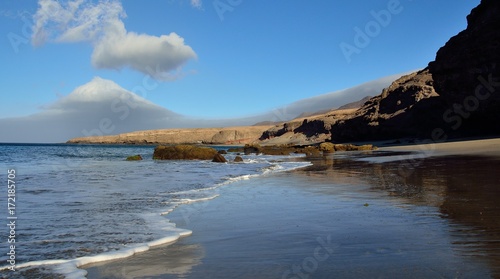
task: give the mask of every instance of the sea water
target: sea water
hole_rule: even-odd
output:
[[[0,195],[0,218],[7,224],[15,224],[14,229],[7,226],[0,230],[0,275],[12,278],[20,277],[18,271],[41,266],[45,272],[63,275],[68,278],[85,278],[86,271],[77,268],[89,263],[127,257],[139,252],[144,252],[154,246],[174,241],[191,233],[169,221],[168,214],[188,203],[203,203],[219,197],[218,188],[231,185],[235,181],[298,168],[310,165],[306,162],[290,160],[290,156],[270,156],[254,155],[244,156],[244,162],[219,164],[208,161],[158,161],[152,159],[154,146],[96,145],[36,144],[0,144],[0,180],[2,184]],[[141,161],[126,161],[127,156],[139,154],[145,159]],[[225,156],[230,162],[237,154],[229,154]],[[9,185],[16,190],[8,193]],[[9,177],[9,172],[16,174]]]

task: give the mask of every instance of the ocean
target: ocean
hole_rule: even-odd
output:
[[[188,237],[192,232],[178,227],[168,219],[168,214],[177,209],[183,214],[185,221],[189,220],[191,211],[181,211],[184,204],[203,203],[218,197],[220,187],[230,186],[233,182],[309,166],[304,160],[291,160],[299,156],[272,156],[254,155],[244,156],[244,163],[232,163],[220,164],[207,161],[159,161],[151,159],[155,146],[96,145],[41,144],[0,144],[0,169],[3,193],[0,194],[1,218],[7,224],[0,232],[1,239],[0,246],[0,276],[10,278],[29,278],[30,270],[35,270],[32,276],[52,278],[60,275],[66,278],[85,278],[87,271],[77,268],[86,264],[128,257],[139,252],[144,252],[155,246],[175,241],[181,237]],[[141,161],[126,161],[127,156],[139,154],[145,159]],[[225,157],[231,162],[237,154],[229,154]],[[195,210],[203,210],[203,206],[197,206]]]

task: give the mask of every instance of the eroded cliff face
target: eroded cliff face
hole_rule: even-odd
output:
[[[449,101],[457,103],[462,101],[469,96],[474,95],[477,87],[482,84],[490,78],[500,81],[500,1],[496,0],[482,0],[480,5],[472,10],[471,14],[467,17],[468,25],[467,29],[450,39],[437,53],[435,61],[428,64],[435,82],[435,88],[441,95]],[[500,98],[500,91],[489,97],[490,101],[498,101]],[[479,108],[482,110],[488,108],[486,106]]]
[[[356,111],[348,115],[336,116],[331,115],[317,118],[313,121],[305,121],[299,126],[293,127],[293,132],[303,134],[308,137],[317,133],[325,133],[326,129],[331,135],[331,140],[336,142],[376,140],[403,138],[416,138],[436,142],[459,137],[500,135],[500,0],[482,0],[479,6],[473,9],[467,18],[468,24],[467,29],[450,39],[437,53],[436,58],[426,69],[400,78],[383,91],[380,95],[372,98]],[[267,133],[276,136],[290,132],[282,128],[278,133]]]
[[[401,77],[379,95],[370,99],[357,109],[333,111],[327,114],[313,118],[289,122],[266,131],[261,139],[268,139],[286,136],[290,137],[290,133],[300,134],[305,138],[312,138],[316,137],[320,140],[327,137],[317,137],[317,135],[329,134],[328,139],[337,142],[389,139],[404,137],[425,137],[433,132],[428,128],[442,119],[442,115],[431,114],[430,111],[443,111],[445,105],[434,89],[432,76],[427,68],[423,70]]]
[[[427,69],[405,76],[397,80],[389,87],[383,90],[382,94],[371,99],[367,102],[348,119],[339,122],[332,126],[331,132],[333,141],[354,141],[388,139],[404,137],[420,137],[424,136],[430,132],[426,127],[436,121],[428,112],[441,108],[443,104],[438,95],[434,90],[432,77],[428,70]],[[426,117],[421,118],[424,114]]]
[[[452,38],[438,51],[434,62],[429,63],[429,68],[434,80],[434,87],[452,109],[453,113],[448,112],[446,116],[448,122],[459,132],[463,134],[481,135],[500,134],[500,73],[500,0],[482,0],[479,6],[473,9],[467,18],[468,28]]]
[[[428,68],[397,80],[380,95],[371,99],[349,119],[339,122],[331,127],[332,140],[339,141],[390,139],[404,137],[409,137],[437,141],[460,137],[500,135],[500,0],[482,0],[479,6],[473,9],[469,16],[467,29],[450,39],[437,53],[435,61],[429,63]]]

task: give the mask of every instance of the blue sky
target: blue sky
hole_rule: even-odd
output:
[[[451,37],[466,28],[466,16],[480,1],[390,0],[311,1],[257,0],[157,0],[61,1],[59,12],[41,13],[42,6],[57,3],[51,0],[2,0],[0,4],[1,63],[2,83],[0,118],[20,117],[40,112],[95,77],[111,80],[125,89],[136,93],[151,102],[180,114],[205,118],[220,118],[241,117],[261,113],[306,98],[351,87],[378,78],[425,67],[435,56],[436,51]],[[158,40],[163,35],[177,38],[174,50],[169,55]],[[119,44],[112,40],[118,31],[109,30],[109,22],[121,25],[123,35]],[[358,50],[347,57],[341,47],[342,43],[354,47]],[[361,40],[356,30],[363,30],[365,40]],[[132,35],[148,37],[134,41]],[[99,17],[86,17],[90,10]],[[121,57],[109,58],[122,50]],[[112,8],[118,14],[109,15]],[[127,46],[132,40],[137,46]],[[84,28],[84,32],[78,33],[78,28]],[[144,70],[149,66],[154,72]],[[377,22],[374,13],[380,17]]]

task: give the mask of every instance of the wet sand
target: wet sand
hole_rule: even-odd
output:
[[[87,267],[88,278],[354,278],[391,278],[395,277],[418,278],[500,278],[500,163],[500,157],[496,156],[498,140],[492,140],[487,148],[479,142],[446,144],[442,150],[438,144],[433,155],[417,153],[410,147],[400,147],[371,152],[355,153],[338,153],[313,160],[313,166],[302,170],[238,182],[219,189],[220,197],[210,201],[182,207],[167,216],[180,227],[193,230],[193,235],[167,246],[160,247],[124,260],[98,264]],[[461,149],[475,145],[481,152],[458,155]]]
[[[407,151],[423,153],[428,157],[433,156],[467,155],[486,156],[493,156],[500,157],[500,139],[495,138],[491,139],[470,140],[441,143],[420,144],[410,145],[405,145],[381,148],[381,150],[390,151]]]

